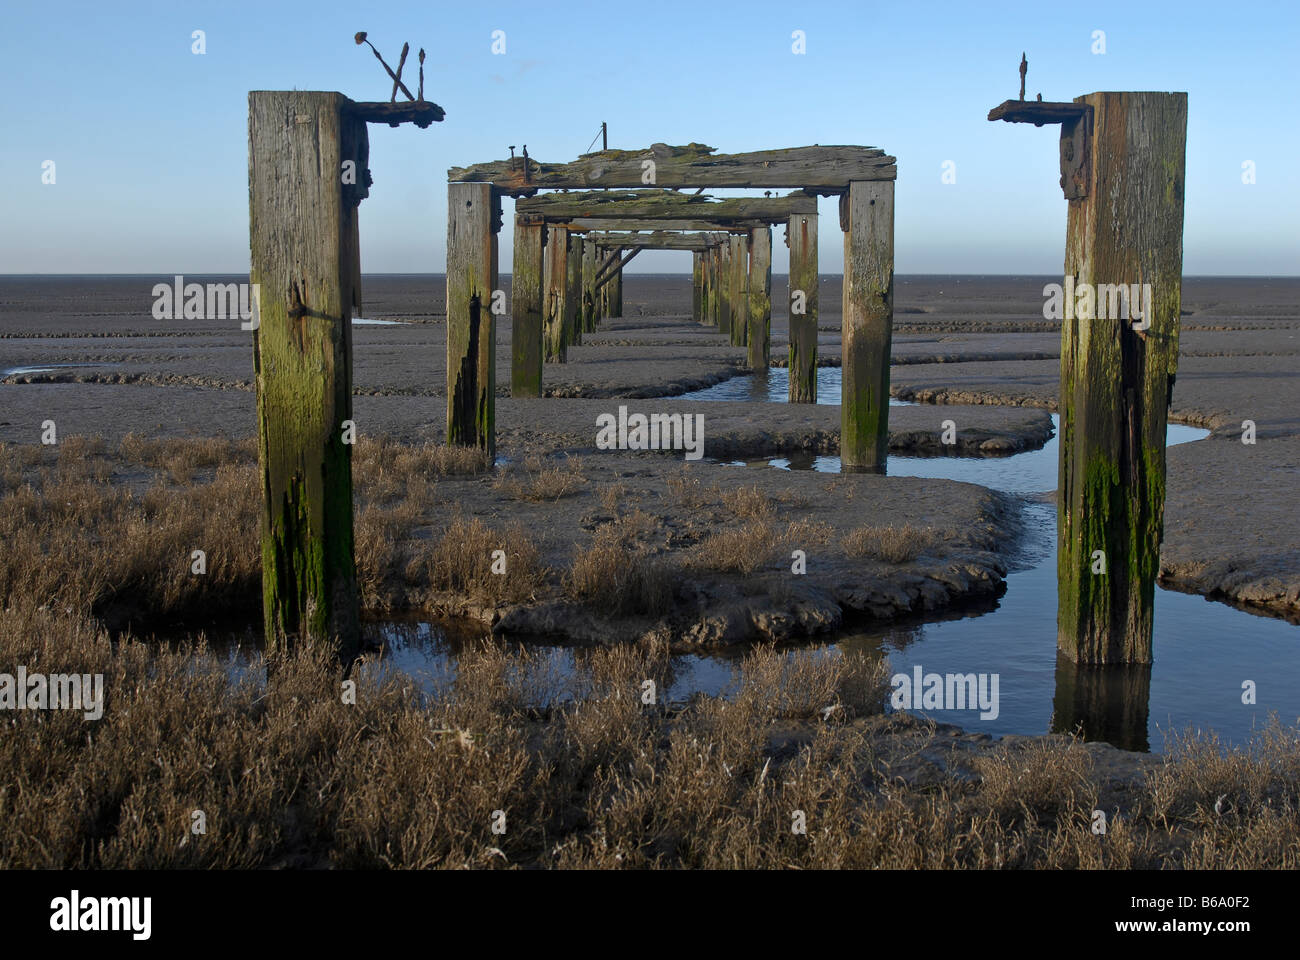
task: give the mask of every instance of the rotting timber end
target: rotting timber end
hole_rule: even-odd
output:
[[[1060,151],[1061,186],[1066,199],[1078,199],[1086,196],[1090,177],[1088,147],[1093,121],[1093,110],[1090,105],[1080,102],[1061,102],[1008,100],[989,111],[988,117],[990,121],[1002,120],[1014,123],[1030,123],[1040,127],[1046,124],[1061,124]]]

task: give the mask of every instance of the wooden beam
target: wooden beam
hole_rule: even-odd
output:
[[[634,151],[611,150],[588,154],[571,163],[513,162],[508,159],[448,170],[448,181],[488,181],[512,196],[531,194],[540,189],[622,189],[643,187],[646,171],[652,171],[657,188],[802,188],[825,194],[842,193],[852,181],[892,180],[896,178],[895,159],[875,148],[859,146],[811,146],[732,154],[716,154],[714,148],[694,143],[677,147],[657,143],[647,149]]]
[[[544,224],[528,222],[516,214],[511,291],[512,339],[512,397],[541,397],[543,356],[543,260]]]
[[[548,217],[546,221],[565,226],[573,233],[643,231],[647,230],[689,232],[730,232],[744,234],[757,227],[764,225],[768,221],[758,220],[743,220],[718,222],[706,219],[675,219],[671,220],[626,218],[561,218],[552,221]]]
[[[893,305],[893,284],[894,182],[855,182],[841,199],[842,220],[845,225],[842,336],[841,464],[844,471],[884,472],[888,450],[888,425]]]
[[[787,226],[786,240],[789,250],[788,336],[789,340],[789,403],[817,403],[818,325],[819,282],[818,269],[818,217],[814,215],[793,215]]]
[[[748,366],[752,369],[767,372],[770,359],[771,291],[771,228],[766,225],[750,233],[749,246],[750,250],[748,282]]]
[[[622,269],[628,263],[644,248],[637,247],[632,249],[622,260],[598,277],[597,282],[597,287],[603,286],[615,277],[620,275]],[[618,259],[621,250],[616,250],[614,257],[611,261]]]
[[[697,219],[716,226],[738,221],[783,222],[796,213],[816,213],[817,198],[801,191],[782,197],[717,198],[701,195],[689,195],[667,190],[620,191],[599,191],[572,193],[554,193],[516,200],[516,210],[519,215],[540,217],[549,221],[580,220],[587,218],[611,218],[643,220]]]
[[[360,650],[359,608],[354,556],[351,442],[344,439],[344,423],[352,418],[351,317],[360,306],[360,266],[356,198],[337,173],[348,160],[365,170],[368,150],[365,122],[347,113],[347,99],[338,93],[257,91],[249,94],[250,281],[256,293],[258,327],[253,332],[257,402],[259,461],[263,494],[261,546],[265,638],[271,653],[283,653],[297,641],[338,642],[340,657],[350,662]]]
[[[638,247],[646,249],[698,251],[725,242],[727,235],[723,233],[677,233],[656,231],[649,233],[595,233],[587,235],[599,243],[628,249]]]
[[[1068,202],[1065,274],[1078,292],[1093,291],[1094,309],[1078,310],[1078,299],[1063,321],[1060,395],[1060,471],[1058,501],[1058,647],[1069,659],[1083,664],[1151,663],[1154,587],[1159,568],[1165,494],[1167,408],[1177,367],[1180,315],[1187,100],[1185,93],[1093,93],[1075,100],[1094,109],[1089,146],[1092,178],[1085,196]],[[1135,329],[1133,320],[1119,319],[1109,291],[1121,283],[1141,296],[1149,283],[1151,315],[1139,322],[1150,327]],[[1129,295],[1129,316],[1145,307]]]

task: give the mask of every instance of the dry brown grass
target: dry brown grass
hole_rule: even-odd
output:
[[[687,564],[698,569],[748,575],[772,562],[775,558],[780,538],[771,522],[764,520],[755,520],[734,528],[724,528],[705,537],[687,556]]]
[[[590,544],[575,551],[571,567],[564,580],[564,588],[567,595],[609,613],[660,616],[668,610],[674,598],[675,567],[636,543],[636,530],[620,523],[602,525],[596,532]]]
[[[644,680],[653,679],[662,698],[673,676],[667,650],[656,644],[586,652],[575,658],[575,673],[557,677],[547,655],[511,654],[494,644],[462,651],[455,679],[430,702],[401,672],[358,667],[356,705],[344,704],[331,658],[307,648],[279,663],[269,686],[257,661],[235,674],[203,648],[175,649],[110,637],[77,613],[0,610],[0,646],[9,662],[106,676],[104,719],[89,722],[72,710],[7,714],[0,756],[0,868],[350,867],[803,868],[1103,868],[1256,867],[1294,869],[1300,865],[1299,750],[1294,730],[1271,729],[1245,749],[1226,753],[1210,740],[1190,739],[1119,796],[1109,798],[1082,745],[1055,739],[985,747],[968,777],[933,768],[928,776],[906,779],[898,771],[945,747],[916,722],[877,716],[885,679],[879,663],[818,650],[792,655],[757,649],[740,664],[732,698],[699,697],[673,709],[641,703]],[[1093,809],[1110,813],[1106,837],[1090,832]],[[208,817],[205,836],[187,833],[195,809]],[[506,833],[492,833],[494,811],[506,812]],[[806,817],[807,834],[791,831],[796,810]],[[557,706],[535,709],[541,691]]]
[[[842,543],[845,553],[852,557],[872,557],[896,564],[911,562],[922,556],[936,544],[937,538],[933,531],[907,524],[900,528],[863,526],[852,531],[843,537]]]
[[[526,459],[521,466],[504,471],[493,486],[515,499],[536,502],[554,502],[564,497],[573,495],[587,483],[580,458],[569,457],[558,463],[548,463],[539,457],[533,456]]]

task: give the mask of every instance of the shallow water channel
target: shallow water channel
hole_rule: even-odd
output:
[[[1274,713],[1288,726],[1300,719],[1300,627],[1191,595],[1157,588],[1153,666],[1079,669],[1056,653],[1055,507],[1050,497],[1057,480],[1057,442],[1054,437],[1041,449],[1003,457],[889,457],[887,475],[964,480],[1015,495],[1023,501],[1025,534],[1003,597],[979,611],[950,612],[922,622],[873,626],[810,639],[807,646],[888,660],[891,674],[997,674],[997,716],[982,718],[979,710],[918,710],[914,712],[994,735],[1081,731],[1088,737],[1131,749],[1163,751],[1170,733],[1213,730],[1225,743],[1242,743]],[[436,623],[415,620],[369,624],[368,629],[384,646],[386,667],[410,674],[432,695],[454,679],[461,640]],[[697,692],[725,695],[737,683],[736,670],[743,651],[676,656],[668,701],[684,701]],[[697,399],[786,401],[788,381],[784,370],[773,369],[766,379],[745,375],[686,396]],[[715,466],[719,470],[774,468],[839,472],[839,457],[809,455],[804,458],[771,458]],[[529,643],[533,656],[548,658],[547,669],[559,678],[569,674],[582,650]],[[839,403],[839,368],[820,368],[818,403]],[[1201,440],[1209,431],[1170,423],[1166,437],[1170,445]],[[1257,702],[1243,705],[1243,683],[1254,682]]]

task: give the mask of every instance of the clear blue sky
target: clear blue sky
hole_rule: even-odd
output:
[[[879,145],[898,158],[896,268],[899,273],[1059,273],[1067,205],[1059,192],[1056,129],[986,122],[987,110],[1017,93],[1019,53],[1029,52],[1028,92],[1052,101],[1096,90],[1176,90],[1189,92],[1185,264],[1186,274],[1294,275],[1300,272],[1300,137],[1294,117],[1300,82],[1300,15],[1294,2],[1057,4],[675,2],[438,4],[430,3],[257,2],[131,3],[6,0],[0,43],[3,143],[0,149],[0,273],[119,272],[168,274],[247,271],[247,92],[251,89],[336,89],[356,99],[387,100],[390,84],[372,55],[351,40],[363,28],[392,64],[404,40],[427,50],[426,96],[447,109],[447,120],[428,129],[371,127],[372,196],[360,208],[365,272],[442,272],[445,261],[446,168],[504,156],[512,143],[547,161],[571,159],[587,148],[604,119],[614,148],[700,141],[729,152],[816,143]],[[840,272],[842,248],[834,200],[822,200],[821,270]],[[646,253],[635,263],[640,270],[688,270],[688,254]],[[491,54],[491,33],[506,31],[506,55]],[[42,162],[56,161],[56,184],[41,184]],[[195,29],[206,32],[206,55],[190,53]],[[806,33],[806,55],[791,53],[791,32]],[[1257,183],[1242,184],[1242,162],[1255,162]],[[1106,54],[1093,54],[1093,30],[1105,31]],[[787,259],[777,233],[774,269],[783,273]],[[943,162],[955,163],[956,184],[941,183]],[[502,233],[502,267],[509,271],[510,236]]]

